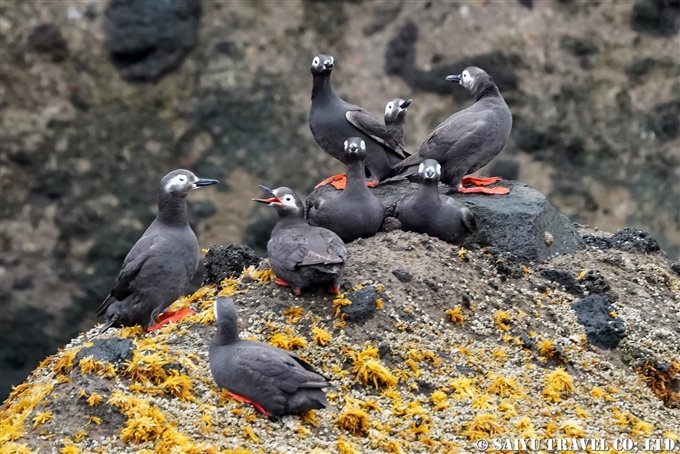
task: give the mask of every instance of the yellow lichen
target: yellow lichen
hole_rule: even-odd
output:
[[[289,335],[285,333],[280,332],[274,334],[270,339],[269,343],[274,346],[284,349],[289,350],[295,350],[303,348],[308,344],[305,338],[298,336]]]
[[[454,393],[454,397],[458,399],[463,399],[472,398],[479,394],[478,389],[473,385],[473,380],[467,377],[463,376],[459,376],[449,380],[449,386],[453,387]]]
[[[340,317],[344,315],[342,311],[342,307],[347,306],[352,304],[352,301],[344,297],[344,294],[341,294],[332,300],[332,308],[335,316]]]
[[[100,425],[102,423],[102,419],[100,417],[94,416],[90,416],[88,420],[88,424],[91,423],[96,425]]]
[[[557,355],[557,351],[553,342],[549,339],[545,339],[537,342],[537,347],[540,355],[547,359],[554,359]]]
[[[291,306],[283,313],[287,318],[288,324],[297,324],[302,318],[304,314],[303,308],[299,306]]]
[[[331,335],[329,332],[318,326],[313,326],[311,330],[312,330],[314,343],[320,346],[325,346],[329,345],[332,339]]]
[[[5,454],[32,454],[33,451],[25,444],[21,443],[9,442],[7,443],[3,443],[0,447],[0,453]]]
[[[494,322],[498,329],[502,331],[507,331],[511,328],[508,324],[512,319],[510,313],[502,310],[497,310],[494,316]]]
[[[568,420],[563,423],[561,427],[562,432],[568,437],[575,438],[584,438],[586,435],[584,429],[579,425],[577,421],[573,420]]]
[[[447,318],[452,322],[461,325],[463,325],[465,321],[465,317],[460,306],[456,306],[445,311]]]
[[[58,374],[62,374],[70,372],[73,368],[74,362],[75,357],[79,350],[74,348],[65,350],[58,354],[58,359],[53,367],[54,372]]]
[[[80,454],[81,451],[78,447],[67,441],[64,445],[60,450],[59,453],[62,454]]]
[[[82,430],[77,432],[76,432],[73,437],[73,440],[77,443],[81,441],[87,437],[87,432],[86,432]]]
[[[360,451],[356,450],[350,443],[345,440],[341,438],[339,438],[336,445],[339,454],[361,454]]]
[[[514,405],[509,401],[502,401],[498,406],[498,411],[502,412],[504,415],[504,417],[509,417],[516,416],[517,412]]]
[[[195,400],[191,392],[192,383],[189,376],[182,374],[175,370],[172,370],[169,376],[162,383],[158,385],[158,389],[166,394],[174,396],[184,400],[191,401]]]
[[[591,390],[590,394],[593,398],[600,399],[606,399],[608,396],[607,392],[602,388],[597,386],[594,386]]]
[[[471,440],[487,439],[495,436],[503,432],[502,428],[498,423],[494,415],[488,413],[484,413],[476,416],[474,419],[465,425],[465,429],[463,433]]]
[[[220,283],[220,290],[217,294],[217,296],[231,296],[238,291],[239,283],[238,279],[230,278],[224,278]]]
[[[434,405],[433,406],[433,411],[440,411],[445,409],[449,407],[448,397],[446,393],[440,390],[434,392],[430,395],[430,399]]]
[[[93,392],[87,399],[86,401],[89,406],[96,406],[100,404],[102,402],[103,398],[99,393]]]
[[[251,279],[254,281],[261,283],[266,283],[273,282],[276,278],[275,274],[271,268],[266,268],[259,270],[253,265],[251,265],[243,270],[242,274],[240,278],[243,279]]]
[[[475,409],[481,409],[479,410],[490,409],[492,406],[492,397],[488,394],[483,394],[474,398],[471,403],[471,407]]]
[[[310,425],[314,427],[318,427],[320,425],[320,421],[319,421],[315,410],[312,409],[305,412],[301,415],[301,420],[305,423]]]
[[[563,394],[566,394],[575,392],[575,388],[571,376],[562,368],[557,368],[552,372],[547,374],[545,380],[546,384],[542,393],[542,394],[549,402],[559,402],[561,399]]]
[[[136,326],[124,327],[120,328],[119,335],[123,337],[137,337],[142,335],[145,331],[141,326],[135,325]]]
[[[35,429],[38,426],[52,419],[54,414],[50,411],[44,411],[42,412],[38,412],[32,421],[33,421],[33,426],[31,426]]]
[[[524,438],[535,438],[536,434],[531,420],[528,416],[524,416],[518,420],[515,424],[515,428],[519,431],[521,436]]]
[[[339,427],[355,435],[366,436],[370,427],[370,421],[367,413],[359,408],[352,406],[347,406],[337,418],[335,423]]]
[[[506,377],[492,373],[490,373],[489,376],[491,381],[487,389],[487,392],[503,397],[518,397],[522,395],[522,391],[520,386],[517,382],[516,378],[512,377]]]
[[[257,436],[252,428],[246,425],[243,430],[247,437],[252,441],[256,443],[260,443],[260,440],[258,436]]]
[[[384,309],[384,302],[382,298],[377,298],[375,301],[375,306],[376,310],[380,310]]]
[[[352,371],[361,382],[368,384],[372,384],[377,388],[384,386],[391,387],[396,385],[398,380],[391,371],[380,362],[379,358],[378,351],[375,347],[370,346],[360,352],[349,351],[348,355],[353,360]]]

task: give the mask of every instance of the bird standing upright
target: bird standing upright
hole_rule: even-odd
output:
[[[405,100],[400,98],[395,98],[388,102],[385,107],[384,120],[386,129],[389,135],[390,142],[394,143],[396,147],[406,150],[405,144],[403,136],[403,131],[408,107],[412,104],[412,99]]]
[[[151,330],[161,325],[178,319],[187,314],[183,312],[166,314],[157,326],[153,326],[157,316],[181,295],[193,277],[197,267],[199,258],[199,243],[188,222],[186,211],[186,197],[189,192],[200,187],[216,184],[216,180],[199,178],[188,170],[180,169],[166,174],[161,180],[157,198],[158,204],[158,215],[128,253],[112,290],[99,307],[97,315],[105,314],[106,321],[100,333],[112,326],[123,326],[140,325]]]
[[[467,68],[459,75],[448,76],[447,80],[458,83],[468,89],[474,95],[475,103],[467,108],[453,114],[440,124],[422,144],[418,152],[397,164],[394,168],[407,175],[415,173],[416,166],[428,158],[437,160],[442,165],[442,181],[451,186],[450,192],[497,194],[507,194],[509,190],[503,187],[488,188],[484,186],[500,181],[500,177],[482,178],[462,178],[467,174],[477,171],[493,159],[504,147],[509,137],[512,127],[512,114],[492,78],[482,69],[472,66]],[[480,187],[469,188],[462,187],[463,182],[474,184]]]
[[[330,55],[321,54],[314,57],[311,68],[313,78],[312,99],[309,117],[309,126],[314,138],[321,148],[338,160],[346,164],[342,144],[346,138],[355,136],[365,141],[367,148],[367,156],[365,162],[366,171],[372,186],[394,174],[393,166],[408,156],[405,150],[390,145],[390,138],[384,124],[369,112],[357,106],[350,104],[339,97],[332,90],[330,76],[336,60]],[[344,188],[344,176],[336,176],[325,180],[321,184],[332,183],[338,189]]]

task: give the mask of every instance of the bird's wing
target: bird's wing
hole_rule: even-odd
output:
[[[159,232],[144,234],[128,253],[110,293],[100,306],[97,313],[99,315],[103,314],[111,303],[116,300],[122,301],[133,292],[132,284],[146,262],[152,254],[150,253],[161,244],[165,240]]]
[[[309,226],[303,229],[287,229],[285,236],[271,238],[268,248],[276,251],[276,258],[286,268],[292,270],[299,266],[305,266],[327,264],[343,263],[345,259],[344,243],[338,238],[332,238],[321,228]]]
[[[374,115],[356,106],[355,108],[346,112],[345,116],[348,122],[364,133],[368,135],[376,141],[395,152],[399,157],[406,158],[409,154],[389,133],[384,125]]]
[[[274,236],[269,240],[267,248],[269,252],[270,258],[280,262],[285,269],[294,270],[303,260],[307,251],[306,241],[304,236],[294,231],[286,231],[285,234]]]
[[[319,227],[315,227],[311,233],[305,236],[307,243],[307,251],[301,265],[334,264],[345,262],[346,250],[344,243],[336,234],[329,230]]]

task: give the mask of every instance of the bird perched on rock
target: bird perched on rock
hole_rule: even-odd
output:
[[[483,69],[472,66],[467,68],[459,75],[450,75],[446,79],[460,84],[471,92],[475,99],[475,103],[467,108],[453,114],[438,126],[423,143],[417,153],[403,160],[394,167],[398,170],[407,169],[404,175],[413,174],[417,165],[429,158],[437,160],[443,168],[442,181],[451,186],[450,192],[497,194],[506,194],[510,191],[504,187],[489,188],[484,186],[500,181],[499,177],[483,178],[462,178],[467,174],[474,172],[488,163],[500,152],[508,140],[512,126],[512,115],[492,78]],[[471,183],[480,187],[469,188],[463,187],[462,183]]]
[[[321,148],[345,164],[342,142],[348,137],[357,136],[365,141],[367,148],[367,156],[365,164],[369,178],[374,185],[394,174],[393,166],[408,156],[407,152],[390,141],[390,135],[381,121],[369,112],[357,106],[350,104],[339,97],[332,90],[330,78],[335,62],[333,56],[321,54],[314,57],[311,68],[313,79],[312,100],[309,118],[309,126],[314,138]],[[333,183],[338,190],[344,187],[342,176],[333,176],[320,184]]]
[[[393,143],[395,147],[398,147],[403,150],[405,154],[409,154],[405,150],[405,145],[403,137],[403,130],[406,118],[407,110],[412,102],[412,99],[405,100],[400,98],[395,98],[388,102],[385,107],[384,120],[386,129],[388,133],[390,141],[389,143]]]
[[[351,137],[344,141],[344,160],[347,164],[347,178],[346,187],[343,191],[329,190],[321,193],[315,197],[310,196],[307,201],[307,217],[311,225],[324,227],[336,233],[346,244],[358,238],[373,236],[380,228],[384,218],[385,208],[375,195],[366,187],[366,182],[363,163],[367,153],[365,141],[357,137]]]
[[[476,230],[476,226],[473,215],[467,207],[448,196],[439,194],[438,185],[441,172],[441,165],[432,159],[426,159],[419,165],[417,176],[420,181],[418,190],[414,193],[406,196],[398,202],[395,208],[395,216],[401,223],[403,229],[431,235],[450,243],[460,244],[468,234],[472,233]]]
[[[105,314],[106,320],[101,332],[112,326],[122,326],[141,325],[152,330],[170,321],[181,319],[187,312],[164,314],[158,326],[153,326],[157,316],[181,295],[193,277],[197,267],[199,258],[199,245],[196,237],[188,222],[186,211],[186,197],[189,192],[200,187],[216,184],[216,180],[199,178],[188,170],[180,169],[169,173],[161,179],[158,194],[158,215],[128,253],[111,292],[102,303],[98,310],[98,315]]]
[[[273,190],[266,187],[259,186],[273,196],[269,198],[252,200],[273,206],[278,212],[279,220],[272,231],[270,239],[267,244],[268,257],[273,270],[277,277],[276,284],[283,286],[290,286],[296,296],[301,294],[302,289],[328,284],[335,295],[339,292],[339,283],[344,271],[345,260],[347,256],[345,245],[338,235],[326,228],[310,226],[304,218],[304,210],[301,200],[290,188],[280,187]]]
[[[214,304],[217,329],[209,348],[209,360],[211,373],[217,385],[227,389],[230,395],[238,400],[252,404],[262,415],[275,417],[318,409],[329,406],[323,388],[328,386],[328,379],[314,370],[312,366],[291,352],[264,343],[240,339],[237,324],[238,316],[236,308],[232,300],[225,297],[218,297]]]

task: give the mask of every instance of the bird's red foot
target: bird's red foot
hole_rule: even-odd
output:
[[[243,396],[227,391],[229,396],[240,402],[251,404],[255,409],[265,416],[270,417],[271,413],[266,410],[259,404]]]
[[[489,195],[507,195],[510,191],[508,188],[499,186],[499,187],[490,188],[486,187],[470,187],[472,188],[460,187],[458,188],[458,192],[468,194],[473,193]]]
[[[339,190],[344,190],[346,186],[347,174],[338,174],[329,177],[325,179],[316,185],[315,190],[324,185],[331,184],[335,188]]]
[[[171,322],[177,322],[181,320],[187,316],[194,314],[194,312],[191,308],[187,306],[180,309],[176,311],[167,311],[159,315],[156,324],[147,328],[147,332],[151,332],[159,329],[165,325]]]
[[[475,177],[469,176],[462,179],[462,184],[469,184],[477,186],[487,186],[501,181],[501,178],[496,176],[483,178],[484,177]]]
[[[369,180],[366,182],[366,186],[370,188],[373,188],[378,187],[379,183],[378,181],[373,180]]]
[[[295,296],[301,296],[302,292],[301,288],[292,288],[292,290]]]
[[[284,280],[280,278],[275,278],[274,284],[284,287],[289,287],[289,284]]]
[[[330,292],[334,295],[338,295],[340,292],[340,288],[337,286],[331,286],[330,288]]]

